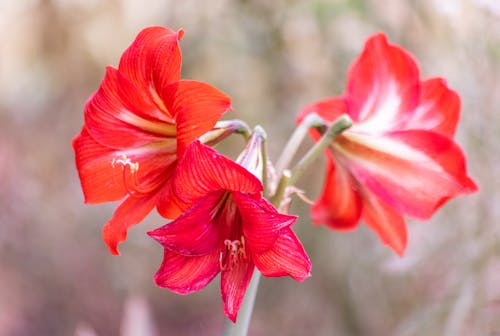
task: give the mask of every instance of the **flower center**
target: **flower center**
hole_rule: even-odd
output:
[[[241,261],[246,259],[247,257],[245,249],[245,241],[243,236],[241,236],[240,240],[232,240],[228,239],[224,240],[224,249],[220,252],[219,261],[221,270],[229,270],[236,266]]]
[[[133,161],[125,154],[123,154],[117,158],[113,158],[111,162],[112,169],[118,167],[116,166],[121,166],[122,172],[123,183],[126,190],[130,195],[134,196],[134,195],[138,196],[143,195],[150,193],[156,189],[159,185],[159,181],[152,181],[152,183],[145,184],[139,182],[138,174],[139,170],[139,162]]]

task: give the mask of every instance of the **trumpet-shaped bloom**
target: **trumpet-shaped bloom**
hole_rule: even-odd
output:
[[[87,101],[84,112],[85,122],[81,132],[73,141],[77,167],[86,203],[98,203],[122,200],[112,217],[103,228],[103,237],[112,254],[118,254],[117,244],[126,239],[127,228],[138,223],[156,206],[161,214],[171,219],[179,213],[173,203],[169,202],[169,185],[178,159],[193,140],[211,129],[223,113],[230,108],[230,98],[210,85],[196,81],[180,80],[181,54],[178,41],[184,35],[182,30],[177,32],[161,27],[149,27],[140,32],[134,41],[122,55],[118,68],[108,67],[100,88]]]
[[[260,195],[263,187],[259,179],[240,165],[222,156],[196,140],[189,146],[176,171],[173,184],[174,192],[188,209],[174,221],[148,233],[164,246],[164,260],[155,277],[155,282],[159,285],[180,294],[187,294],[204,288],[217,274],[221,272],[221,291],[225,314],[234,322],[245,292],[255,267],[265,276],[275,277],[288,275],[300,282],[310,275],[311,264],[301,244],[290,227],[296,221],[296,217],[278,213],[276,209]]]
[[[349,230],[356,228],[361,218],[383,241],[401,255],[405,249],[407,241],[406,225],[403,216],[409,216],[418,219],[427,219],[449,199],[476,191],[476,184],[467,176],[465,157],[453,138],[460,111],[460,100],[458,95],[447,87],[445,80],[437,78],[420,81],[418,68],[412,57],[400,47],[389,44],[383,34],[378,34],[368,40],[362,53],[349,70],[345,95],[339,98],[329,98],[307,106],[298,117],[298,123],[308,114],[315,112],[330,123],[343,114],[349,114],[355,125],[334,139],[327,151],[326,179],[322,193],[311,209],[313,221],[317,224],[325,224],[334,229]],[[310,131],[315,141],[321,136],[318,131]]]

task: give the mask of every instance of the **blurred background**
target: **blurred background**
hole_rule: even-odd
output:
[[[107,64],[117,66],[121,54],[144,26],[157,25],[186,29],[181,45],[183,52],[183,78],[207,81],[232,95],[235,112],[229,117],[245,119],[252,126],[259,123],[268,131],[270,156],[275,160],[294,127],[294,116],[303,106],[321,98],[342,94],[348,65],[358,56],[367,37],[375,32],[386,31],[390,40],[410,51],[420,63],[422,78],[441,76],[462,96],[462,117],[456,138],[468,155],[470,175],[480,184],[480,193],[450,202],[429,222],[409,221],[410,239],[406,256],[401,259],[380,243],[374,233],[363,227],[352,233],[335,233],[322,227],[312,230],[306,205],[296,200],[291,211],[300,215],[296,229],[313,262],[313,276],[301,285],[289,279],[262,279],[249,333],[256,335],[500,335],[500,114],[500,3],[496,0],[316,0],[304,1],[282,0],[186,0],[120,1],[76,0],[0,0],[0,335],[74,335],[78,336],[137,335],[219,335],[224,322],[218,279],[201,292],[184,297],[156,287],[151,279],[162,259],[162,248],[144,233],[166,222],[155,213],[129,232],[129,240],[121,246],[122,257],[111,256],[101,239],[101,226],[111,217],[116,204],[84,205],[70,142],[83,125],[83,106],[88,96],[98,88]],[[319,160],[315,169],[301,183],[310,198],[318,196],[324,164]],[[236,151],[243,147],[238,138],[220,148]]]

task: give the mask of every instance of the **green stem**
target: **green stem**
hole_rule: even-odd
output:
[[[316,113],[312,113],[307,116],[300,124],[296,129],[288,141],[280,157],[277,162],[275,167],[276,171],[276,177],[279,181],[283,172],[289,165],[292,160],[309,129],[313,127],[318,127],[325,126],[326,122],[320,117]]]
[[[352,121],[348,115],[344,114],[335,120],[329,127],[323,135],[323,136],[306,154],[297,164],[291,171],[291,177],[288,182],[288,185],[293,185],[314,160],[330,145],[334,138],[340,134],[344,131],[352,126]]]
[[[250,136],[250,128],[244,121],[237,119],[227,120],[220,121],[216,123],[212,130],[211,130],[199,137],[199,140],[203,143],[209,146],[213,146],[217,144],[234,133],[242,135],[245,139],[245,141],[248,141]]]
[[[282,200],[283,200],[285,193],[286,188],[290,185],[291,172],[289,170],[285,170],[282,174],[275,192],[273,196],[271,197],[270,202],[277,208],[279,208]]]
[[[255,300],[256,295],[261,274],[257,269],[255,269],[249,284],[247,288],[245,296],[242,304],[239,311],[238,316],[236,323],[233,322],[226,318],[224,330],[224,336],[246,336],[247,334]]]
[[[250,128],[247,123],[239,119],[234,119],[230,120],[223,120],[219,121],[216,123],[215,128],[225,128],[229,125],[231,125],[234,130],[235,133],[243,135],[246,140],[248,140],[250,136],[251,131]]]

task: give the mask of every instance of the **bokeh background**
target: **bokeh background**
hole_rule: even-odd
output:
[[[70,143],[83,124],[83,106],[88,96],[99,87],[106,65],[117,65],[121,54],[143,26],[158,25],[186,29],[182,42],[184,78],[206,81],[231,94],[235,111],[231,117],[245,119],[250,125],[261,124],[268,132],[270,158],[276,158],[294,127],[294,117],[303,105],[321,98],[342,93],[348,66],[361,50],[365,39],[374,32],[386,31],[391,42],[402,45],[418,59],[423,77],[442,76],[461,94],[463,104],[457,139],[468,155],[470,173],[482,188],[476,195],[451,201],[429,222],[409,221],[410,240],[406,256],[400,259],[380,243],[374,233],[363,227],[352,233],[336,233],[310,224],[306,205],[296,200],[291,209],[300,216],[296,229],[313,261],[313,276],[302,284],[286,279],[262,279],[250,331],[250,335],[500,335],[500,111],[500,3],[496,0],[289,0],[123,1],[73,0],[0,0],[0,335],[75,335],[79,336],[136,335],[219,335],[224,322],[217,280],[199,293],[184,297],[156,287],[151,279],[162,259],[162,248],[144,233],[166,222],[155,214],[130,231],[120,257],[110,256],[101,239],[101,227],[114,211],[115,204],[84,206]],[[320,160],[299,185],[311,199],[318,194],[324,164]],[[243,144],[237,137],[220,150],[238,151]]]

